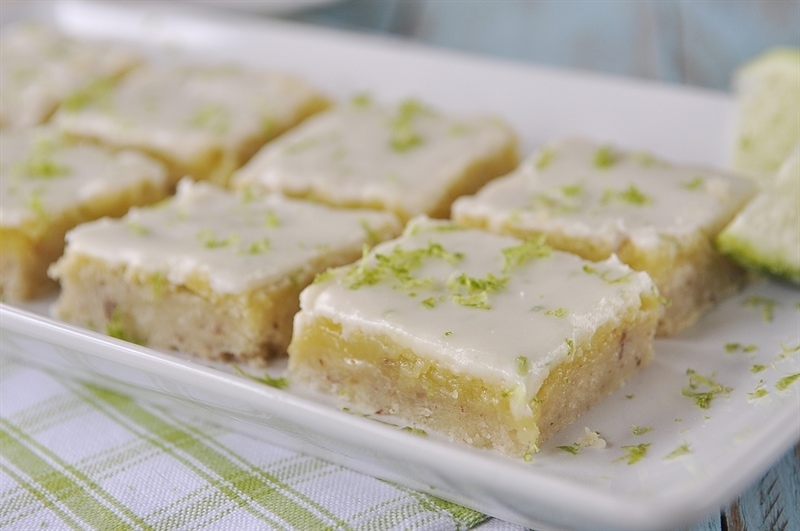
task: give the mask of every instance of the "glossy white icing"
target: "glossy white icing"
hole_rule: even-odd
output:
[[[24,24],[4,29],[0,44],[0,123],[4,127],[24,127],[38,124],[47,119],[57,105],[74,92],[97,80],[114,78],[142,62],[140,55],[132,50],[115,43],[86,41],[70,38],[49,27],[32,24]]]
[[[755,192],[752,182],[745,178],[714,169],[673,165],[657,159],[647,153],[625,152],[580,138],[570,138],[546,147],[523,163],[516,171],[491,183],[474,196],[461,198],[453,206],[454,219],[475,218],[484,219],[491,230],[501,230],[505,225],[540,232],[558,232],[581,238],[590,237],[615,249],[624,241],[629,240],[644,250],[658,245],[663,237],[682,238],[702,231],[710,235],[716,233]]]
[[[475,161],[493,155],[514,142],[514,133],[498,119],[486,116],[461,118],[442,115],[413,100],[406,100],[392,107],[379,105],[364,98],[331,109],[314,117],[264,148],[233,177],[234,185],[240,187],[252,186],[298,195],[314,195],[336,204],[378,204],[407,216],[429,213],[466,169]]]
[[[87,143],[68,142],[50,127],[40,126],[36,128],[0,131],[0,225],[7,227],[22,227],[102,197],[112,197],[133,188],[138,184],[148,181],[166,190],[166,171],[160,163],[139,153],[130,151],[111,152],[106,149]]]
[[[295,319],[296,334],[317,315],[341,324],[344,336],[357,331],[370,335],[382,335],[445,368],[502,384],[519,397],[518,406],[526,409],[528,401],[535,396],[551,366],[569,357],[574,346],[589,339],[601,324],[618,319],[622,309],[641,306],[642,293],[653,294],[654,286],[648,274],[634,272],[615,257],[600,263],[587,262],[574,255],[551,250],[534,242],[522,247],[522,241],[473,229],[454,229],[451,223],[420,218],[413,220],[402,237],[375,247],[366,259],[354,265],[339,268],[321,276],[301,293],[301,311]],[[526,253],[507,250],[515,248],[533,253],[510,267],[504,257],[526,257]],[[472,289],[465,287],[463,273],[475,280]],[[487,286],[480,286],[480,279],[490,280]]]
[[[163,65],[152,64],[134,71],[112,90],[99,89],[89,94],[84,105],[64,106],[54,118],[60,127],[72,133],[99,138],[106,143],[121,146],[144,146],[163,151],[176,160],[188,163],[219,150],[237,151],[244,142],[260,138],[268,138],[295,121],[299,108],[317,95],[316,91],[301,78],[280,72],[249,69],[233,64],[203,65],[197,64]]]
[[[321,205],[289,199],[276,195],[257,197],[229,192],[207,183],[198,183],[185,179],[180,182],[176,196],[153,207],[132,209],[122,220],[105,219],[83,225],[67,234],[67,252],[99,258],[112,265],[123,265],[131,276],[141,272],[160,274],[171,283],[182,285],[193,279],[202,278],[218,293],[240,293],[273,283],[292,282],[292,275],[313,274],[331,253],[356,252],[373,238],[385,238],[397,233],[401,227],[393,214],[364,210],[336,210]]]

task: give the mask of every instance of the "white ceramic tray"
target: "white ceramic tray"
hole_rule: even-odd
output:
[[[628,529],[672,528],[702,518],[733,498],[800,439],[800,382],[780,391],[778,381],[800,371],[800,290],[762,281],[709,313],[698,325],[675,338],[656,341],[657,360],[633,381],[546,444],[531,464],[451,443],[433,436],[421,437],[378,419],[350,414],[326,400],[293,389],[277,390],[221,368],[133,345],[48,319],[46,301],[20,308],[0,304],[0,352],[167,407],[180,408],[273,443],[283,445],[456,502],[506,520],[533,527],[574,527]],[[170,59],[187,57],[208,61],[226,59],[287,68],[304,74],[336,98],[367,90],[387,100],[413,95],[442,109],[468,112],[491,111],[505,118],[519,130],[525,152],[547,139],[577,133],[634,148],[647,149],[674,160],[725,166],[734,109],[728,95],[550,69],[430,49],[400,41],[217,14],[146,3],[120,4],[93,2],[27,2],[14,11],[4,8],[2,23],[18,18],[45,19],[78,36],[123,39]],[[689,369],[729,389],[714,396],[709,408],[699,408],[691,396]],[[585,449],[576,456],[557,447],[571,445],[583,436],[585,426],[599,431],[609,445],[603,449]],[[628,448],[647,444],[647,454],[634,464],[628,464]],[[765,319],[766,301],[774,305],[769,319]],[[278,364],[269,371],[277,375],[284,369]]]

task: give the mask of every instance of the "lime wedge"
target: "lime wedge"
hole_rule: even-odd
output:
[[[733,82],[737,103],[737,129],[733,157],[733,167],[764,181],[772,178],[800,140],[800,48],[778,48],[767,52],[746,63],[736,71]]]
[[[717,245],[720,251],[747,267],[767,273],[800,285],[800,143],[781,167],[773,182],[767,184],[763,190],[745,207],[717,237]]]

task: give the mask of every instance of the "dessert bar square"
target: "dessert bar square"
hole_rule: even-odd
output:
[[[521,240],[457,226],[449,222],[419,218],[412,221],[401,238],[376,246],[356,264],[327,271],[303,292],[288,356],[292,383],[335,395],[367,414],[390,414],[418,428],[434,430],[460,442],[523,457],[625,382],[651,361],[653,337],[662,308],[654,283],[646,273],[631,270],[613,257],[597,264],[550,248],[540,240]]]
[[[488,181],[513,169],[517,165],[516,137],[509,127],[496,117],[484,116],[458,117],[442,114],[413,99],[405,100],[393,106],[381,105],[363,95],[316,116],[263,149],[233,177],[233,186],[280,192],[290,196],[310,198],[333,205],[347,207],[355,206],[391,210],[405,220],[423,213],[432,217],[448,217],[452,200],[461,195],[474,193]]]
[[[131,206],[152,203],[165,197],[168,192],[166,171],[159,162],[139,153],[127,151],[113,153],[99,146],[67,140],[51,127],[39,126],[34,128],[4,130],[0,133],[0,297],[9,301],[19,301],[33,298],[57,287],[47,276],[47,268],[63,253],[65,233],[78,224],[105,216],[123,216]]]
[[[53,120],[65,131],[73,135],[92,139],[105,145],[140,149],[158,157],[167,164],[174,184],[187,175],[199,180],[209,180],[225,186],[231,172],[249,159],[262,145],[328,105],[327,99],[301,77],[288,73],[246,67],[234,64],[152,64],[135,70],[117,86],[94,85],[57,112]]]
[[[400,230],[399,222],[393,214],[364,210],[340,210],[274,195],[258,196],[231,193],[214,185],[187,179],[180,181],[176,196],[151,207],[134,209],[120,220],[105,219],[82,225],[68,234],[65,254],[50,271],[61,283],[62,291],[53,311],[58,318],[128,340],[156,348],[176,350],[207,359],[259,363],[273,356],[284,354],[291,336],[292,319],[299,306],[298,294],[320,271],[357,260],[363,245],[394,237]]]
[[[710,168],[672,164],[641,152],[629,152],[583,139],[571,138],[545,147],[511,174],[491,184],[474,196],[462,198],[454,206],[454,219],[460,223],[525,238],[543,235],[552,247],[572,252],[591,260],[603,260],[614,254],[634,269],[648,272],[669,304],[659,326],[659,335],[671,335],[692,324],[718,300],[739,288],[746,278],[745,272],[715,249],[714,237],[755,193],[754,185],[746,178]]]
[[[46,122],[62,102],[69,101],[82,90],[92,85],[110,85],[117,79],[142,62],[140,54],[119,44],[106,42],[75,39],[47,26],[29,23],[4,28],[0,43],[0,128],[28,127]]]

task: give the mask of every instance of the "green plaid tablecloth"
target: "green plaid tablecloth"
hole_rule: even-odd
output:
[[[165,530],[214,529],[362,529],[366,530],[407,529],[445,530],[473,528],[507,530],[519,528],[445,501],[360,474],[319,459],[276,447],[195,419],[177,415],[95,386],[62,379],[6,357],[0,363],[0,529],[161,529]]]

